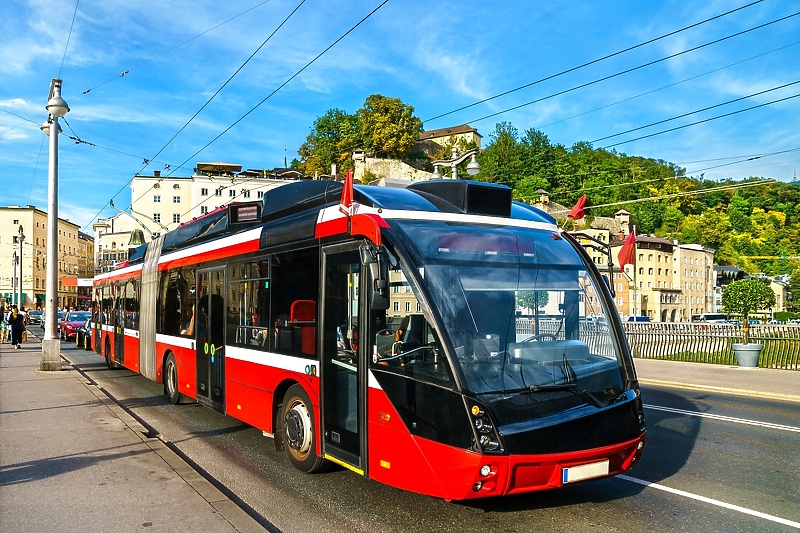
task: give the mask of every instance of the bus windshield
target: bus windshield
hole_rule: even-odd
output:
[[[463,387],[469,393],[485,396],[518,397],[521,403],[536,404],[544,409],[543,415],[582,404],[606,405],[623,394],[624,384],[620,349],[608,324],[609,308],[594,277],[570,242],[550,231],[511,227],[487,229],[477,225],[431,222],[401,221],[394,224],[410,248],[414,269],[440,314],[445,331],[439,333],[449,337],[455,352],[452,360],[459,365],[465,380]],[[543,407],[548,401],[553,405],[549,408]]]

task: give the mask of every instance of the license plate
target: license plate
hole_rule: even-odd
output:
[[[562,479],[564,484],[602,476],[607,476],[609,472],[609,461],[607,460],[581,465],[562,469]]]

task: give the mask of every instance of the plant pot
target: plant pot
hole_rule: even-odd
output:
[[[737,360],[738,366],[741,368],[758,368],[758,361],[760,353],[763,349],[763,345],[758,343],[751,343],[747,344],[733,343],[732,347]]]

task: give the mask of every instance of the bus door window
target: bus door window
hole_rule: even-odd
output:
[[[360,256],[357,249],[325,255],[324,277],[323,386],[323,412],[326,452],[357,467],[361,468],[360,415],[359,358],[357,334],[360,316]]]
[[[196,291],[198,296],[195,310],[194,325],[196,342],[197,380],[197,392],[199,401],[206,400],[213,408],[221,409],[224,401],[224,374],[225,292],[225,269],[216,269],[198,274]]]

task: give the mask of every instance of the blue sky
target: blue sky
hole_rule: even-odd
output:
[[[51,78],[63,78],[63,95],[71,109],[60,140],[59,215],[91,230],[93,218],[116,213],[105,205],[111,197],[122,208],[130,204],[128,182],[136,172],[188,176],[197,161],[225,161],[251,168],[274,168],[295,157],[315,118],[336,107],[352,114],[375,92],[411,104],[427,130],[466,123],[478,129],[487,144],[497,122],[508,121],[521,132],[536,127],[562,145],[594,140],[683,114],[688,116],[593,144],[600,147],[784,98],[790,99],[701,124],[615,146],[621,152],[670,161],[708,179],[767,177],[790,182],[800,159],[800,96],[800,83],[703,112],[692,112],[800,80],[800,15],[590,86],[507,111],[514,107],[800,12],[800,2],[765,0],[737,12],[639,48],[438,119],[434,117],[583,64],[748,4],[749,0],[692,2],[440,0],[436,2],[390,0],[337,44],[199,154],[193,155],[241,118],[374,9],[382,0],[307,0],[254,57],[172,142],[168,142],[299,4],[301,0],[159,0],[61,0],[3,0],[0,15],[0,205],[47,205],[47,142],[38,127],[46,118],[45,106]],[[93,144],[76,144],[66,134]],[[155,160],[144,168],[143,158]]]

